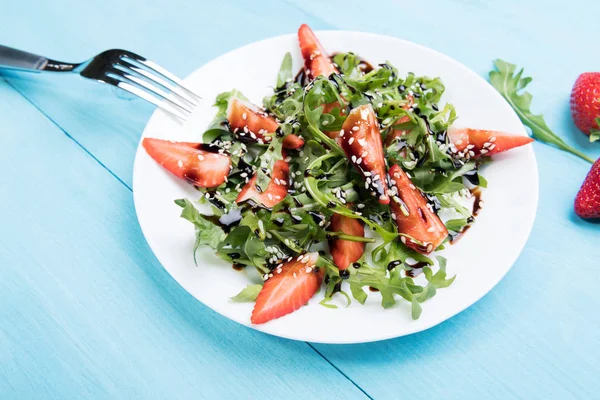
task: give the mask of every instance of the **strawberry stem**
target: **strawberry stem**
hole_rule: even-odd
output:
[[[329,232],[329,231],[325,233],[329,236],[332,236],[337,238],[338,239],[350,241],[355,242],[374,243],[376,239],[370,238],[368,238],[360,236],[355,236],[346,234],[339,232]]]

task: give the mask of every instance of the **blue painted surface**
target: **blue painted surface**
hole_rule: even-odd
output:
[[[9,75],[0,84],[0,136],[2,143],[0,190],[0,398],[256,398],[473,398],[582,399],[598,397],[600,345],[599,292],[600,226],[579,221],[572,213],[572,200],[590,165],[544,145],[534,144],[540,171],[540,205],[532,235],[521,257],[503,281],[481,301],[460,315],[424,333],[378,343],[346,346],[311,345],[266,336],[229,322],[192,299],[164,272],[148,248],[136,222],[129,188],[134,148],[152,108],[138,100],[119,98],[112,90],[69,77],[58,79]],[[349,29],[381,33],[408,39],[446,53],[484,76],[491,67],[491,60],[498,57],[519,63],[533,77],[534,111],[544,113],[550,126],[570,143],[593,156],[600,157],[600,144],[590,145],[569,121],[568,100],[571,85],[580,72],[600,69],[600,55],[597,50],[599,4],[584,0],[562,1],[479,0],[381,1],[371,8],[366,2],[330,1],[260,1],[228,0],[206,3],[176,1],[107,0],[97,4],[72,0],[4,2],[0,16],[0,42],[60,59],[79,60],[110,47],[129,48],[183,76],[218,55],[252,41],[294,31],[302,21],[318,29]]]

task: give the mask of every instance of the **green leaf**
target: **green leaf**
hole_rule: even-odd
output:
[[[592,129],[589,137],[590,142],[594,142],[600,140],[600,130],[596,129]],[[600,117],[596,118],[596,123],[599,127],[600,125]]]
[[[284,86],[292,80],[292,58],[291,53],[287,52],[284,57],[280,69],[278,73],[277,82],[277,88],[280,88]]]
[[[583,153],[569,146],[548,127],[542,115],[535,115],[531,112],[530,108],[532,100],[532,95],[528,92],[518,93],[522,90],[531,82],[532,78],[528,77],[522,78],[523,69],[516,73],[516,66],[499,59],[494,62],[495,68],[489,74],[490,82],[495,89],[498,90],[521,119],[522,123],[531,129],[533,138],[544,143],[552,145],[564,151],[569,152],[593,164],[594,160]]]
[[[360,285],[359,285],[355,283],[350,283],[350,288],[352,295],[361,305],[364,304],[368,296],[367,295]]]
[[[419,319],[420,316],[422,312],[422,308],[419,302],[416,297],[413,297],[412,304],[412,319],[415,320]]]
[[[239,293],[235,296],[230,298],[232,301],[239,302],[251,302],[255,301],[263,286],[262,284],[252,284],[247,286]]]
[[[183,203],[183,209],[181,215],[181,217],[191,222],[196,228],[196,248],[201,245],[206,245],[216,250],[221,242],[223,241],[226,235],[220,226],[214,224],[205,218],[188,199],[178,200],[175,203],[181,206]]]

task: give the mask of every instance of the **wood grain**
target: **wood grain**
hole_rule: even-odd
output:
[[[187,294],[168,276],[147,247],[136,220],[130,191],[16,92],[0,80],[0,113],[3,156],[0,160],[0,218],[2,228],[0,235],[0,399],[29,399],[102,398],[111,399],[238,398],[247,396],[261,398],[366,398],[363,394],[308,345],[261,334],[220,317]]]
[[[128,190],[97,164],[101,164],[129,186],[134,150],[151,108],[137,99],[123,99],[110,89],[70,78],[10,76],[9,82],[71,137],[72,141],[4,86],[0,89],[1,138],[10,137],[8,159],[0,160],[4,168],[0,191],[0,398],[24,392],[27,397],[60,397],[65,391],[89,397],[200,397],[337,398],[364,396],[306,345],[257,334],[215,315],[185,294],[161,269],[138,232]],[[600,144],[590,145],[569,121],[568,100],[571,86],[579,72],[600,69],[600,54],[597,49],[599,3],[587,1],[457,0],[354,2],[346,0],[226,1],[206,3],[108,0],[97,4],[67,0],[40,3],[29,0],[3,4],[0,20],[0,42],[65,60],[78,60],[110,47],[124,47],[142,54],[182,76],[220,54],[258,39],[293,32],[302,21],[318,29],[360,30],[401,37],[442,51],[484,76],[498,57],[520,64],[533,78],[534,112],[544,112],[548,124],[569,143],[593,156],[600,157]],[[503,281],[479,303],[444,324],[422,333],[381,343],[347,346],[313,345],[325,357],[373,398],[509,399],[594,398],[600,389],[600,334],[599,305],[600,225],[585,223],[572,214],[572,200],[590,165],[542,144],[535,144],[540,176],[540,205],[533,232],[521,257]],[[90,189],[89,179],[99,183]]]

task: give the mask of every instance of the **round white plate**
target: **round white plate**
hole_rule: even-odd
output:
[[[441,253],[448,259],[448,275],[457,275],[455,282],[424,304],[421,318],[413,322],[410,315],[410,304],[400,299],[395,307],[385,310],[380,307],[380,294],[368,292],[369,298],[363,307],[355,300],[349,308],[329,309],[318,304],[323,295],[319,292],[308,305],[289,315],[262,325],[252,325],[249,320],[254,303],[236,303],[229,300],[250,282],[246,273],[237,271],[207,250],[198,254],[199,266],[195,266],[192,255],[194,240],[194,226],[179,217],[181,209],[172,201],[179,198],[198,199],[199,193],[189,185],[175,178],[153,161],[140,146],[136,156],[133,181],[135,206],[142,230],[157,258],[178,283],[197,299],[220,314],[242,324],[267,333],[292,339],[324,343],[354,343],[374,341],[406,335],[429,328],[455,315],[474,303],[492,289],[508,271],[522,251],[532,228],[538,200],[538,178],[535,157],[530,145],[499,156],[482,172],[490,184],[483,194],[485,206],[472,229],[456,244]],[[440,76],[447,88],[443,101],[455,104],[459,117],[455,126],[491,129],[527,135],[517,116],[499,94],[482,78],[461,64],[440,53],[416,44],[395,38],[359,32],[325,31],[316,34],[330,53],[353,51],[375,65],[389,60],[404,74],[411,71],[419,75]],[[251,44],[230,52],[208,63],[191,74],[186,80],[187,84],[204,97],[206,104],[183,127],[160,109],[154,112],[142,136],[183,141],[201,141],[201,135],[216,111],[210,106],[218,93],[236,88],[257,104],[262,104],[262,97],[271,94],[282,58],[287,51],[292,53],[295,71],[301,67],[302,60],[295,35],[285,35]]]

